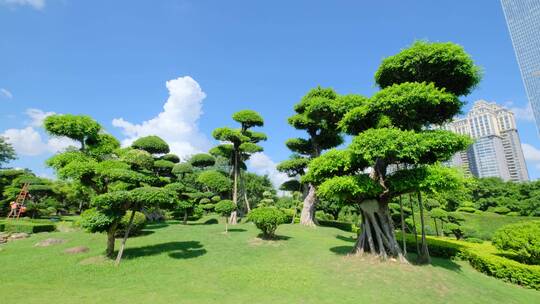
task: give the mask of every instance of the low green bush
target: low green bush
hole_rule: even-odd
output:
[[[461,207],[457,209],[457,211],[471,213],[475,213],[476,209],[472,207]]]
[[[520,214],[521,213],[517,212],[513,211],[515,212],[510,212],[505,215],[509,216],[520,216]]]
[[[3,232],[5,229],[5,223],[0,223],[0,232]]]
[[[273,238],[275,235],[275,231],[279,225],[284,223],[286,218],[285,214],[280,210],[274,207],[260,207],[251,211],[248,215],[248,220],[254,223],[258,229],[262,231],[263,238]]]
[[[146,225],[147,222],[146,217],[143,213],[139,212],[136,212],[133,221],[132,226],[130,230],[129,236],[131,236],[138,235]],[[131,212],[127,212],[123,217],[118,228],[116,235],[119,236],[124,236],[124,234],[127,228],[131,214]]]
[[[293,219],[295,216],[296,211],[293,209],[280,208],[280,209],[283,213],[285,217],[284,223],[291,223]],[[297,214],[296,214],[297,216],[299,215]]]
[[[51,222],[35,222],[24,220],[11,220],[3,223],[4,226],[3,231],[10,232],[39,233],[40,232],[51,232],[56,230],[55,224]]]
[[[357,232],[359,228],[355,225],[351,223],[338,221],[326,220],[318,220],[319,225],[327,227],[333,227],[344,231],[356,233]]]
[[[471,238],[466,238],[465,241],[471,243],[476,243],[480,244],[484,242],[484,240],[478,238],[470,237]]]
[[[111,218],[94,208],[90,208],[82,212],[80,218],[76,224],[88,232],[97,232],[106,231],[113,222]]]
[[[504,226],[496,231],[492,240],[494,246],[498,249],[504,251],[509,251],[515,253],[517,258],[521,261],[530,264],[540,264],[540,221],[532,221],[530,222],[517,223]]]
[[[503,215],[509,213],[511,210],[509,208],[502,206],[498,207],[495,207],[491,210],[489,210],[495,213]]]
[[[315,216],[317,220],[320,220],[333,221],[334,219],[333,215],[323,212],[325,211],[319,210],[315,212]]]

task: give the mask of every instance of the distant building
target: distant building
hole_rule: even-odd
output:
[[[480,100],[475,102],[470,112],[463,118],[457,119],[450,123],[443,126],[442,128],[459,134],[472,136],[474,143],[467,151],[458,153],[449,161],[450,165],[461,167],[468,173],[478,177],[499,177],[506,181],[526,181],[529,179],[525,161],[515,121],[514,114],[508,110],[494,103],[490,103],[483,100]]]
[[[538,131],[540,132],[540,0],[502,0],[501,2],[508,27],[523,81],[525,86],[526,92],[534,114]]]

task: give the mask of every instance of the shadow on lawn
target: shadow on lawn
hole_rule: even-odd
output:
[[[157,255],[164,253],[167,253],[169,257],[177,259],[186,259],[198,257],[204,255],[207,251],[203,247],[201,243],[197,241],[186,241],[184,242],[170,242],[146,246],[134,248],[125,248],[124,255],[125,259],[133,259],[141,257]]]
[[[244,232],[248,230],[241,228],[240,228],[230,228],[229,227],[228,232]]]
[[[352,243],[356,242],[356,238],[358,237],[354,236],[348,236],[348,237],[341,235],[336,235],[336,238],[343,241],[352,242]]]
[[[261,233],[257,235],[258,238],[262,240],[271,241],[283,241],[291,239],[291,237],[290,236],[278,235],[274,235],[273,237],[269,238],[265,238],[262,233]]]
[[[169,226],[171,224],[164,222],[156,222],[154,223],[150,223],[145,226],[145,229],[152,229],[150,230],[164,228]]]
[[[203,222],[188,223],[187,225],[210,225],[217,224],[219,223],[217,219],[213,218],[209,219]]]
[[[432,261],[430,265],[434,267],[438,267],[457,272],[461,271],[461,266],[450,259],[446,259],[442,258],[432,257]],[[345,256],[351,253],[353,246],[344,245],[346,246],[338,246],[330,248],[329,250],[334,253],[338,255]],[[416,264],[416,257],[417,257],[415,253],[407,253],[407,259],[412,265],[419,266],[426,266],[424,265],[420,265]],[[347,238],[345,241],[349,241]]]

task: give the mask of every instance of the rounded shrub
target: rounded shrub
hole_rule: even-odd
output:
[[[540,264],[540,221],[531,221],[529,222],[517,223],[504,226],[495,232],[492,241],[493,245],[500,250],[510,251],[515,253],[520,261],[530,264]]]
[[[200,154],[196,154],[191,157],[190,162],[192,166],[201,168],[206,167],[213,166],[215,163],[215,159],[212,155],[205,153],[198,153]]]
[[[296,211],[293,209],[281,208],[279,209],[283,212],[284,218],[284,222],[287,223],[291,223],[293,219],[295,216]]]
[[[175,175],[184,177],[183,176],[186,174],[192,173],[193,172],[193,168],[191,164],[189,163],[178,163],[173,167],[172,172]]]
[[[476,209],[472,207],[461,207],[456,210],[460,212],[475,213]]]
[[[215,212],[225,217],[228,217],[236,208],[236,206],[233,201],[229,200],[223,200],[215,204],[214,208]]]
[[[286,219],[285,214],[280,210],[276,208],[272,207],[261,207],[253,210],[248,214],[248,219],[255,224],[257,228],[261,230],[263,238],[273,238],[275,235],[275,231],[279,225],[284,223]]]
[[[166,154],[161,157],[161,159],[169,161],[175,163],[175,164],[180,162],[180,158],[175,154]]]
[[[315,215],[318,220],[331,221],[335,220],[334,216],[331,214],[326,213],[322,210],[319,210],[315,212]]]
[[[498,207],[494,207],[491,211],[495,213],[503,215],[509,213],[511,210],[508,208],[504,206],[500,206]]]
[[[168,144],[164,140],[157,136],[145,136],[147,137],[142,137],[133,142],[132,147],[138,149],[146,151],[152,154],[164,154],[169,153],[170,149]]]
[[[147,223],[146,217],[143,213],[139,212],[136,212],[134,217],[130,231],[129,236],[133,236],[139,234],[144,227],[146,226],[146,221]],[[127,212],[122,218],[119,225],[116,235],[119,236],[123,236],[128,226],[131,215],[131,212]]]

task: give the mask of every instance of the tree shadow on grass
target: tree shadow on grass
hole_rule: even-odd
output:
[[[132,259],[149,256],[158,255],[163,253],[167,253],[169,257],[176,259],[186,259],[198,257],[203,255],[207,253],[206,249],[204,249],[202,244],[197,241],[187,241],[183,242],[170,242],[146,246],[133,248],[125,248],[124,255],[125,259]]]
[[[330,248],[330,251],[338,255],[342,255],[344,256],[349,254],[352,252],[353,246],[349,246],[345,245],[346,246],[338,246]]]
[[[210,225],[217,224],[219,223],[217,219],[213,218],[209,219],[203,222],[188,223],[187,225]]]
[[[244,232],[248,230],[241,228],[240,228],[230,228],[229,227],[228,232]]]
[[[166,222],[157,222],[153,223],[150,223],[145,226],[145,229],[158,229],[168,227],[170,224]]]
[[[357,237],[353,236],[348,236],[348,237],[341,235],[337,235],[336,238],[343,241],[352,242],[352,243],[356,242]]]
[[[258,238],[262,240],[269,241],[283,241],[291,239],[291,237],[290,236],[278,235],[274,235],[273,237],[267,238],[269,237],[264,237],[262,233],[261,233],[257,235]]]

